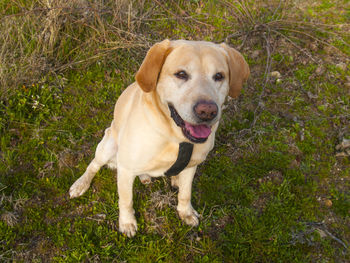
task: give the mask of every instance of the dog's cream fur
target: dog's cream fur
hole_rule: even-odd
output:
[[[172,185],[179,188],[177,209],[180,217],[186,223],[193,226],[198,225],[198,214],[191,205],[191,192],[192,182],[197,166],[204,161],[209,151],[213,148],[215,134],[221,114],[221,108],[227,95],[234,97],[238,96],[244,82],[249,77],[249,69],[248,65],[240,53],[224,44],[180,40],[174,41],[165,40],[154,45],[148,52],[136,76],[136,82],[130,85],[122,94],[117,101],[114,112],[114,118],[110,127],[106,129],[104,137],[97,147],[95,156],[85,172],[71,187],[69,192],[71,198],[80,196],[88,189],[93,178],[100,168],[106,164],[112,168],[116,168],[119,199],[119,231],[130,237],[135,235],[137,227],[133,206],[132,189],[135,177],[139,176],[142,182],[149,182],[151,177],[161,176],[170,168],[177,158],[179,143],[189,141],[183,134],[181,128],[177,126],[170,116],[168,104],[173,105],[182,119],[191,124],[199,123],[193,113],[193,105],[200,100],[212,100],[219,106],[217,117],[209,122],[212,132],[204,143],[194,144],[193,153],[189,164],[180,174],[172,177]],[[188,80],[180,79],[173,75],[180,70],[186,71],[190,76]],[[214,81],[213,76],[220,71],[225,78],[221,81]]]

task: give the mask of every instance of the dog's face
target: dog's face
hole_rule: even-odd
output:
[[[223,44],[219,45],[208,42],[184,41],[185,40],[171,41],[166,40],[152,47],[148,53],[139,71],[136,76],[136,79],[141,88],[146,92],[155,91],[159,96],[161,103],[169,109],[167,113],[181,129],[186,138],[195,143],[202,143],[206,141],[211,132],[211,127],[219,121],[223,104],[227,95],[236,97],[239,93],[244,81],[249,77],[249,68],[243,57],[235,50]]]

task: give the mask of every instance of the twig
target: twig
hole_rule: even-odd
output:
[[[246,1],[245,0],[241,1],[237,1],[237,0],[235,1],[238,2],[240,5],[242,9],[245,13],[247,17],[251,20],[252,24],[255,24],[255,21],[250,11],[250,10],[246,4],[245,5]]]
[[[276,30],[271,29],[271,32],[273,32],[279,35],[285,39],[289,42],[295,47],[308,56],[313,62],[317,63],[317,61],[311,56],[313,55],[311,55],[299,46],[296,44],[295,44],[293,40],[292,40],[288,37],[280,32]]]
[[[239,32],[237,33],[231,34],[227,36],[226,37],[224,41],[225,43],[229,43],[229,39],[232,38],[239,37],[245,34],[243,32]]]
[[[206,23],[194,18],[194,16],[191,16],[187,14],[188,15],[187,18],[193,20],[198,23],[201,24],[206,25],[204,26],[212,27],[213,25]],[[184,10],[179,6],[177,2],[172,0],[172,3],[175,4],[178,9],[185,13],[186,13],[185,10]]]
[[[266,38],[266,35],[263,33],[262,35],[265,41],[266,45],[266,50],[267,54],[265,70],[264,74],[264,78],[265,80],[263,84],[262,89],[259,95],[258,100],[258,104],[254,111],[254,119],[251,124],[250,127],[250,129],[255,126],[257,119],[258,121],[259,115],[260,114],[257,114],[258,109],[261,107],[261,100],[265,92],[265,89],[269,79],[269,75],[271,70],[271,64],[272,60],[270,46],[270,42],[269,44],[270,38],[270,29],[269,27],[265,27],[269,30],[267,31],[268,35]]]
[[[255,23],[255,21],[250,17],[246,15],[247,16],[245,16],[239,8],[231,3],[227,1],[225,1],[226,6],[233,8],[239,15],[237,16],[234,12],[232,15],[236,17],[237,20],[243,24],[243,19],[241,18],[245,17],[248,17],[248,21],[249,20],[251,25],[254,25]]]
[[[242,42],[238,47],[237,45],[237,49],[240,50],[244,45],[247,39],[250,34],[250,32],[249,32],[245,34],[244,37],[243,41]]]
[[[277,12],[280,8],[282,0],[280,0],[278,5],[276,9],[275,9],[273,14],[272,17],[274,17]]]
[[[326,229],[324,228],[323,227],[323,231],[325,231],[327,235],[328,235],[333,239],[339,243],[344,246],[345,249],[348,249],[348,247],[343,241],[336,237]]]
[[[336,49],[342,53],[345,54],[345,53],[333,45],[316,37],[312,36],[312,35],[302,31],[293,29],[286,28],[280,27],[276,28],[276,32],[277,30],[278,29],[284,30],[288,30],[288,31],[304,35],[310,37],[310,38],[320,42],[321,43],[328,46],[332,47]]]
[[[317,26],[319,29],[319,26],[328,27],[338,27],[338,28],[342,25],[344,25],[344,24],[330,24],[318,23],[303,21],[288,20],[284,19],[281,19],[277,20],[273,20],[266,23],[267,24],[283,23],[298,24],[308,25],[313,26]],[[350,27],[350,24],[346,24],[345,25],[349,25]]]
[[[339,243],[347,250],[348,250],[348,247],[343,241],[336,237],[331,233],[327,230],[325,224],[322,222],[305,222],[306,225],[311,226],[313,230],[318,229],[319,229],[325,232],[326,234]]]

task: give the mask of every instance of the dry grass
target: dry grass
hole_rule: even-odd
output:
[[[3,194],[0,197],[0,210],[1,214],[0,219],[4,222],[9,226],[13,226],[17,224],[18,222],[18,218],[22,208],[25,204],[27,200],[26,198],[13,198],[13,195],[7,196]],[[2,190],[5,188],[1,189]],[[12,210],[10,211],[7,210]]]
[[[167,237],[168,239],[172,239],[172,234],[163,227],[167,224],[167,217],[160,212],[164,211],[168,206],[172,209],[176,209],[176,193],[169,190],[165,192],[161,190],[156,191],[151,193],[151,197],[147,204],[148,208],[145,210],[144,215],[145,218],[148,223],[146,229],[147,232],[152,233],[158,233],[163,237]]]
[[[312,40],[316,45],[327,46],[331,48],[335,51],[341,54],[347,55],[335,45],[332,43],[336,40],[343,45],[350,47],[344,39],[350,36],[349,32],[350,25],[346,23],[333,24],[320,22],[319,18],[310,16],[306,14],[306,10],[299,6],[298,2],[288,0],[286,1],[258,1],[253,5],[249,4],[248,1],[241,0],[241,1],[236,0],[234,1],[222,1],[223,5],[232,10],[232,15],[234,18],[232,26],[236,27],[238,31],[225,37],[227,42],[232,38],[239,37],[243,39],[242,43],[239,48],[243,47],[247,39],[251,38],[258,35],[262,41],[280,38],[282,38],[289,42],[290,44],[306,54],[312,61],[314,59],[310,52],[306,49],[306,45]]]
[[[69,68],[89,65],[112,54],[119,49],[131,49],[135,52],[140,52],[140,48],[148,47],[155,38],[147,27],[151,23],[157,23],[166,19],[175,26],[180,24],[187,38],[199,38],[202,33],[209,37],[219,30],[223,31],[224,37],[215,41],[240,42],[238,49],[252,45],[245,42],[258,37],[264,46],[269,46],[274,40],[282,38],[295,48],[307,55],[311,60],[317,61],[305,45],[312,40],[318,46],[327,46],[336,52],[342,53],[333,43],[336,39],[341,44],[347,45],[343,38],[349,37],[349,24],[332,25],[310,20],[300,19],[305,12],[292,1],[259,1],[253,5],[245,1],[219,1],[218,6],[226,11],[222,19],[223,28],[207,21],[217,15],[201,9],[205,5],[200,1],[189,2],[181,6],[174,1],[165,2],[159,1],[139,1],[135,2],[126,0],[119,1],[55,0],[38,0],[28,1],[14,0],[4,9],[0,22],[0,80],[1,92],[0,97],[3,101],[12,89],[21,85],[29,85],[41,79],[47,73],[59,73]],[[189,13],[195,7],[196,14]],[[196,29],[194,36],[190,29]]]
[[[58,73],[72,67],[89,64],[102,59],[118,49],[131,48],[136,51],[138,47],[145,47],[149,45],[149,40],[145,35],[140,33],[142,29],[142,20],[149,16],[151,12],[143,13],[145,1],[139,1],[136,5],[129,1],[109,1],[107,6],[100,1],[74,0],[40,0],[24,2],[19,0],[14,0],[5,11],[0,21],[0,76],[1,96],[2,100],[7,96],[11,89],[20,85],[28,85],[37,81],[47,72]]]

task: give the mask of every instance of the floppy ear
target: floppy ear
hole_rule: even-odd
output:
[[[163,41],[158,43],[157,43],[151,47],[147,53],[145,58],[142,63],[135,77],[138,84],[144,92],[149,92],[155,89],[158,79],[159,74],[166,58],[169,53],[170,41],[167,39]]]
[[[229,92],[229,96],[234,98],[238,97],[239,94],[245,81],[247,80],[250,74],[250,70],[248,65],[244,58],[238,51],[233,48],[230,47],[224,43],[220,45],[225,49],[228,54],[229,77],[229,85],[230,87]]]

